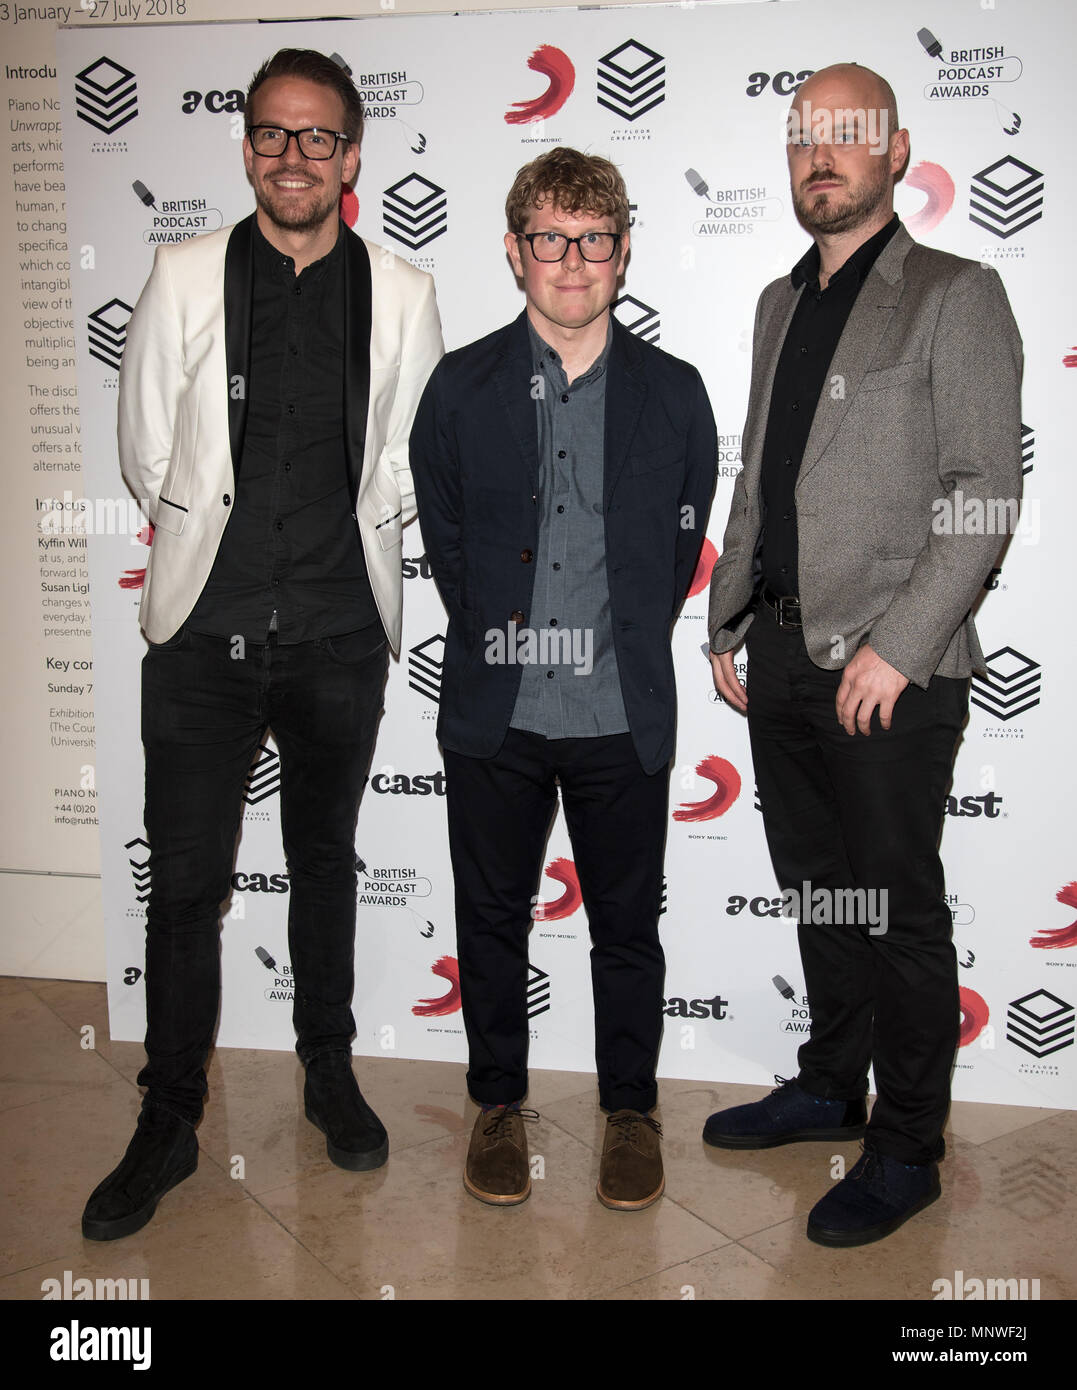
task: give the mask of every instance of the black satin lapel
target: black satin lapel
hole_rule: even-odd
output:
[[[614,319],[606,383],[604,439],[604,505],[608,505],[624,465],[637,428],[648,390],[643,371],[642,357],[637,340]]]
[[[228,401],[229,441],[235,477],[239,474],[248,405],[252,300],[253,292],[253,236],[254,214],[234,226],[229,237],[226,252],[224,278],[225,347]]]
[[[346,237],[345,279],[344,433],[350,490],[354,505],[358,497],[363,468],[370,392],[370,348],[372,317],[372,271],[367,247],[359,236],[342,226],[341,235]]]

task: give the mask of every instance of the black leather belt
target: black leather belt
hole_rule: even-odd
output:
[[[761,593],[761,598],[774,615],[779,627],[798,630],[802,628],[799,596],[779,596],[768,587],[764,587]]]

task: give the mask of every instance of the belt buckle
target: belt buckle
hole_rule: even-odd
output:
[[[801,628],[799,597],[793,596],[777,596],[773,607],[779,627]],[[786,608],[787,604],[790,610],[787,614]]]

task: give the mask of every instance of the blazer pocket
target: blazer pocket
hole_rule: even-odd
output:
[[[378,502],[378,519],[375,524],[375,528],[380,547],[385,552],[402,544],[402,509],[398,493],[391,500],[387,499],[376,478],[372,482],[372,488]]]
[[[681,462],[684,456],[684,449],[682,444],[678,442],[654,450],[633,452],[628,455],[627,464],[628,471],[633,474],[648,473],[676,466]]]
[[[188,508],[172,501],[163,495],[159,497],[155,527],[177,535],[183,532],[188,513]]]
[[[890,367],[867,372],[862,380],[860,390],[879,390],[927,377],[929,372],[929,364],[918,360],[903,363]]]

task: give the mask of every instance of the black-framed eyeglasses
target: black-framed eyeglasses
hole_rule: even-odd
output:
[[[309,160],[328,160],[334,155],[339,141],[347,142],[349,137],[343,133],[314,127],[294,130],[262,124],[246,128],[253,152],[264,157],[276,157],[284,154],[293,136],[302,155]]]
[[[590,232],[578,237],[571,237],[555,232],[534,232],[517,235],[528,242],[535,260],[546,263],[559,262],[565,258],[571,245],[576,245],[582,258],[590,263],[601,263],[610,261],[616,253],[622,234],[605,232]]]

